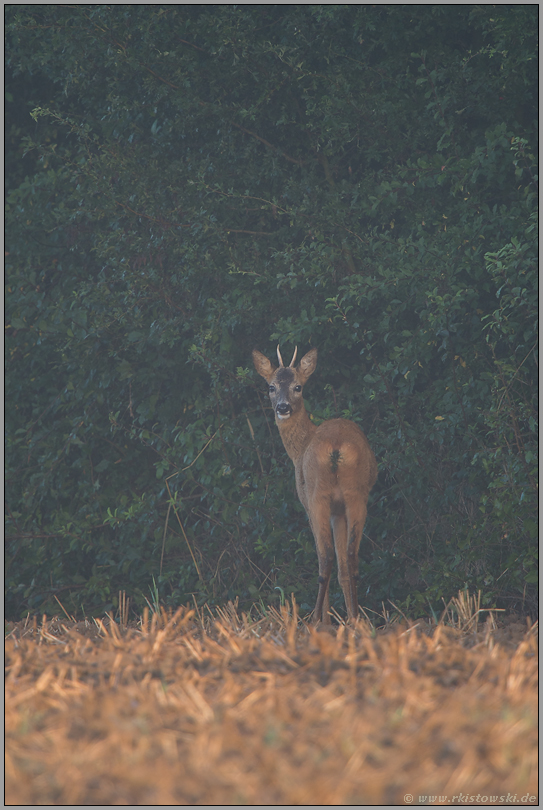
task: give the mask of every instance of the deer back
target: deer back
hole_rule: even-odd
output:
[[[309,502],[315,497],[323,497],[339,503],[342,499],[342,491],[347,490],[367,494],[373,485],[377,474],[376,462],[365,435],[355,423],[342,419],[329,420],[316,427],[309,418],[303,401],[303,387],[315,369],[317,361],[317,349],[310,350],[301,360],[298,367],[294,367],[296,351],[289,366],[284,366],[278,347],[279,367],[274,367],[266,356],[257,351],[253,351],[253,359],[256,370],[268,383],[268,391],[284,447],[295,466],[297,490],[304,507],[309,511]]]

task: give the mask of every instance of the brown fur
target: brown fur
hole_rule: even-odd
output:
[[[278,349],[280,365],[277,369],[261,352],[253,350],[253,362],[258,373],[268,382],[270,399],[273,406],[277,425],[285,448],[295,467],[297,494],[307,513],[315,540],[319,563],[319,591],[313,615],[314,622],[330,623],[329,610],[329,583],[335,550],[338,566],[338,577],[344,594],[348,617],[353,620],[358,615],[357,592],[358,552],[366,518],[369,493],[377,478],[377,465],[374,455],[364,434],[354,422],[342,419],[329,420],[317,427],[310,420],[303,401],[303,386],[316,367],[317,349],[312,349],[302,359],[297,367],[293,367],[296,351],[290,366],[285,369]]]

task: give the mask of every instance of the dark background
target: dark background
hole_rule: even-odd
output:
[[[320,365],[304,393],[314,421],[340,416],[355,420],[367,433],[380,467],[361,549],[360,603],[377,613],[393,604],[411,616],[436,613],[460,587],[482,592],[482,604],[533,612],[536,598],[537,169],[537,5],[7,5],[6,10],[6,263],[7,611],[13,617],[60,610],[93,615],[116,607],[119,590],[125,590],[137,611],[150,599],[172,606],[189,601],[220,603],[238,596],[243,609],[294,594],[304,611],[313,607],[318,563],[307,519],[295,495],[293,469],[279,438],[261,381],[251,367],[252,347],[273,356],[279,341],[285,357],[318,346]],[[333,578],[332,604],[343,611],[341,590]]]

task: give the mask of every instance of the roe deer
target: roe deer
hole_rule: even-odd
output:
[[[317,427],[310,420],[305,407],[302,393],[303,387],[317,366],[317,349],[313,348],[302,358],[298,366],[294,367],[297,351],[296,347],[290,366],[285,367],[278,347],[279,368],[274,367],[267,357],[255,349],[252,354],[255,368],[266,381],[277,424],[285,449],[294,464],[297,494],[307,513],[316,544],[319,568],[319,589],[312,622],[331,624],[329,613],[329,584],[335,550],[338,566],[338,578],[343,591],[349,621],[358,616],[357,594],[358,552],[366,518],[368,495],[377,478],[377,465],[374,455],[364,434],[354,422],[342,419],[328,420]]]

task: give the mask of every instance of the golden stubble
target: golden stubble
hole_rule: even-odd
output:
[[[121,627],[110,620],[78,623],[57,619],[29,627],[15,624],[6,640],[6,805],[311,804],[404,804],[404,796],[447,796],[449,805],[457,794],[514,795],[537,794],[537,627],[494,621],[471,624],[468,633],[459,627],[405,622],[377,631],[366,619],[321,633],[298,619],[295,605],[269,610],[255,621],[231,606],[208,615],[186,608],[145,617],[137,624]]]

